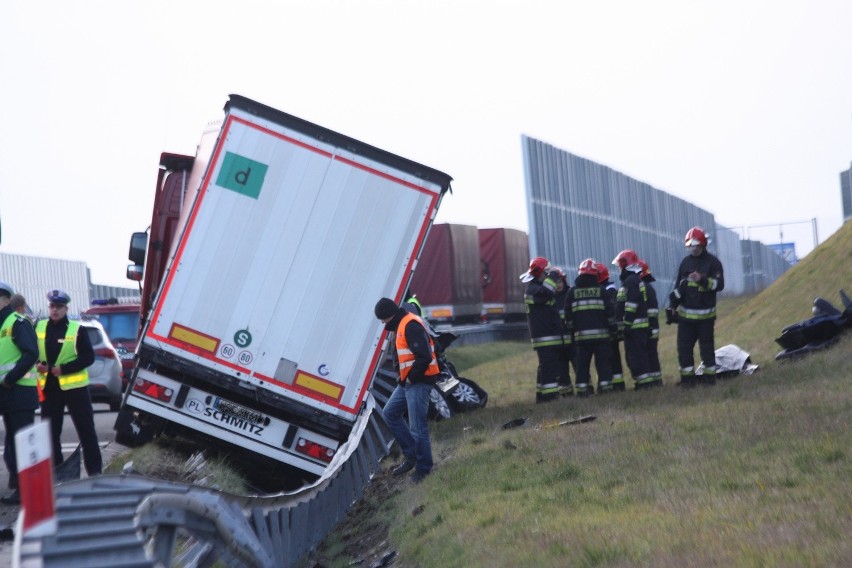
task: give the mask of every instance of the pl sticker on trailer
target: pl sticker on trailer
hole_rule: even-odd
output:
[[[255,199],[258,198],[269,165],[261,163],[231,152],[226,152],[216,183],[217,185]]]

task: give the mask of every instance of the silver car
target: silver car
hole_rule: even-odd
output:
[[[109,405],[111,411],[118,411],[122,401],[122,366],[121,361],[116,350],[99,322],[90,320],[81,320],[81,325],[87,332],[95,354],[95,362],[87,369],[90,383],[89,389],[93,403],[105,403]]]

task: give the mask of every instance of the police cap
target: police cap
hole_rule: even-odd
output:
[[[47,298],[50,303],[64,304],[68,304],[71,300],[70,296],[65,290],[59,289],[53,289],[47,293]]]

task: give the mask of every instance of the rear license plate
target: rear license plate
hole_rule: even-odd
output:
[[[266,422],[266,417],[262,414],[258,412],[225,400],[217,398],[214,402],[213,407],[218,410],[224,413],[250,422],[256,424],[262,424]]]

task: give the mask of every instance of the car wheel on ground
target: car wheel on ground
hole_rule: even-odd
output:
[[[438,421],[452,417],[453,412],[450,405],[446,399],[446,395],[439,389],[437,387],[433,387],[430,392],[430,402],[428,415],[430,419]]]

